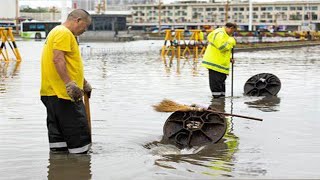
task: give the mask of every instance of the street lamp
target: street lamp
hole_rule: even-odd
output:
[[[159,20],[158,25],[159,23],[158,33],[160,37],[161,29],[161,7],[162,9],[161,4],[162,4],[161,0],[159,0],[158,7],[158,14]]]
[[[19,29],[19,25],[18,27],[19,21],[19,10],[20,12],[19,5],[19,0],[16,0],[16,15],[15,20],[16,18],[16,32],[18,33]]]
[[[249,0],[249,17],[248,30],[251,31],[252,31],[252,25],[253,13],[252,8],[253,10],[252,4],[252,0]]]

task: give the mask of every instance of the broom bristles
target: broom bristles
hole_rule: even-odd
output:
[[[201,109],[199,108],[187,106],[188,105],[179,104],[173,101],[168,99],[163,99],[159,104],[155,105],[153,105],[154,110],[160,112],[170,112],[181,111],[185,112],[188,111],[192,111],[196,110],[201,111]]]

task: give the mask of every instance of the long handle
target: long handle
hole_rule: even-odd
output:
[[[234,50],[232,47],[231,53],[232,51],[231,56],[232,54],[231,59],[232,57],[231,70],[232,71],[231,74],[232,72],[231,79],[231,97],[233,97],[233,86],[234,72],[234,64],[233,66],[234,62],[234,59],[233,61],[234,55]]]
[[[215,113],[224,115],[228,116],[232,116],[237,117],[249,119],[260,121],[263,121],[263,119],[259,118],[252,117],[240,115],[227,113],[216,111],[214,111],[209,109],[206,111],[209,111]]]
[[[90,107],[89,98],[87,94],[85,92],[84,97],[84,101],[85,109],[87,117],[88,124],[90,132],[90,136],[92,136],[91,123]]]

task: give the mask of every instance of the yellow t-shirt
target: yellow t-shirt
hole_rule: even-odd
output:
[[[41,63],[41,85],[40,96],[58,96],[59,98],[66,99],[70,100],[71,99],[67,93],[65,85],[63,81],[60,77],[55,67],[53,60],[53,50],[60,50],[65,52],[66,68],[69,76],[82,90],[83,86],[84,80],[83,64],[77,40],[73,33],[63,25],[59,25],[50,31],[47,38],[43,49]]]

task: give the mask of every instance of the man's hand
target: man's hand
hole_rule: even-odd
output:
[[[236,61],[232,58],[231,57],[230,61],[233,65],[235,62]]]
[[[84,83],[83,90],[84,88],[84,92],[90,99],[92,88],[90,84],[91,83],[89,83],[85,80],[84,79]]]
[[[71,100],[77,102],[82,100],[83,92],[77,85],[74,81],[70,81],[70,82],[66,84],[66,87],[67,93],[71,98]]]

